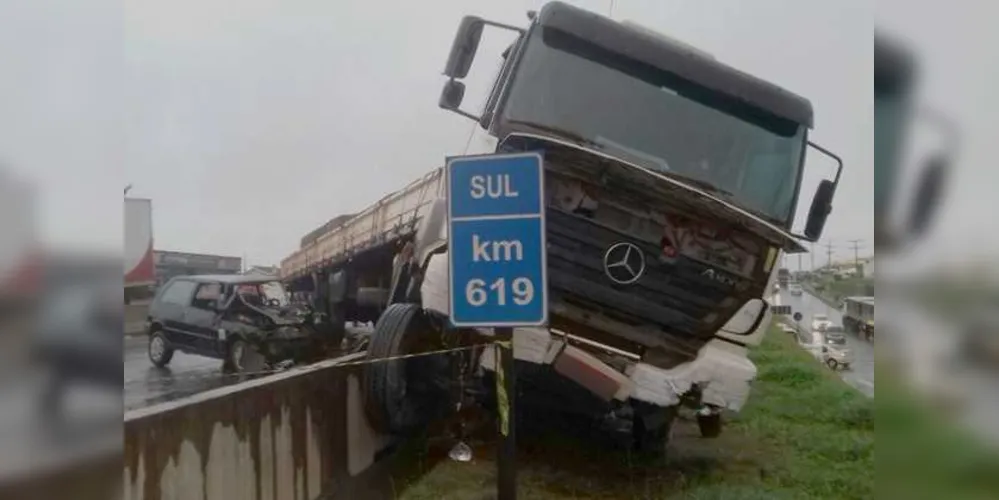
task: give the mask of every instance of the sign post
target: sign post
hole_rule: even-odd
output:
[[[515,377],[512,330],[519,326],[548,326],[544,184],[544,171],[542,157],[536,153],[453,157],[447,161],[447,188],[449,229],[450,321],[454,327],[492,327],[496,334],[501,359],[495,369],[500,441],[498,463],[498,499],[513,500],[516,496],[515,433]]]

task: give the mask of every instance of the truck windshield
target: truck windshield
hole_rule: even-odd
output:
[[[723,198],[785,226],[791,222],[804,141],[804,127],[764,112],[722,104],[718,97],[671,74],[637,62],[630,62],[569,35],[549,29],[535,29],[529,37],[500,118],[507,124],[533,125],[540,130],[561,130],[569,140],[585,139],[586,145],[654,170],[694,180],[697,185],[708,185]]]

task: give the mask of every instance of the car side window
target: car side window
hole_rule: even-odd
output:
[[[168,287],[163,293],[160,299],[162,303],[184,306],[188,305],[191,298],[191,295],[194,290],[195,284],[189,281],[179,280],[167,285]]]
[[[221,297],[221,285],[218,283],[201,283],[198,287],[191,305],[196,308],[212,311],[216,310],[218,302]]]

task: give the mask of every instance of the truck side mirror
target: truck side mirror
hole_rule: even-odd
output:
[[[462,82],[455,80],[449,80],[445,85],[439,99],[439,107],[445,109],[453,111],[457,111],[463,99],[465,91],[465,87]]]
[[[472,63],[480,41],[485,21],[477,16],[464,16],[461,22],[452,44],[451,50],[443,74],[453,79],[461,79],[467,75]]]
[[[806,238],[812,241],[817,241],[820,237],[829,214],[832,208],[832,200],[835,193],[836,186],[834,182],[829,180],[823,180],[817,187],[808,215],[804,232]]]

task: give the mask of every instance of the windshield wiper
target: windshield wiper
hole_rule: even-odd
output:
[[[776,225],[781,226],[784,222],[769,214],[749,207],[737,200],[735,194],[726,190],[719,188],[708,182],[679,174],[670,172],[664,174],[679,182],[689,184],[707,192],[720,195],[727,201],[734,203],[743,209]]]
[[[734,194],[718,187],[706,181],[687,176],[681,174],[677,174],[669,171],[666,175],[679,182],[692,185],[702,190],[716,194],[720,194],[730,198],[734,197]]]
[[[570,132],[560,128],[534,122],[521,120],[508,120],[507,123],[513,125],[518,125],[533,129],[540,132],[552,134],[561,138],[567,139],[581,145],[597,149],[604,149],[601,145],[591,139],[574,132]]]

